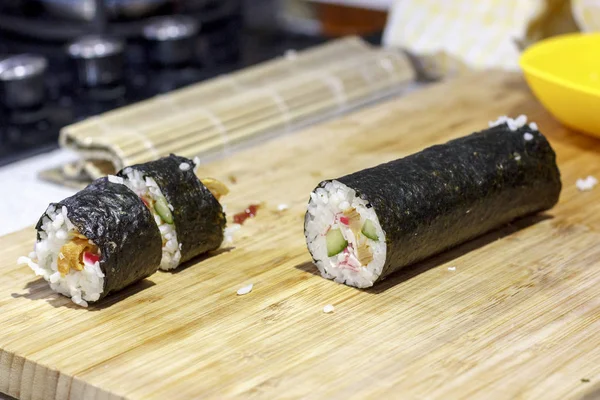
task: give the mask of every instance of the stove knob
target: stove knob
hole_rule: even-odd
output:
[[[42,105],[45,95],[44,75],[48,64],[46,58],[38,55],[28,54],[22,54],[9,57],[0,61],[0,92],[1,102],[9,109],[29,108]]]
[[[89,87],[93,87],[113,85],[122,80],[123,76],[123,57],[124,45],[122,41],[104,36],[96,35],[92,35],[82,37],[69,44],[66,51],[75,62],[79,81],[82,86]]]
[[[194,49],[194,39],[199,29],[199,25],[197,21],[189,16],[175,15],[176,16],[159,17],[154,19],[145,26],[143,30],[143,34],[148,43],[149,58],[153,62],[165,66],[174,66],[184,64],[190,62],[193,57]]]

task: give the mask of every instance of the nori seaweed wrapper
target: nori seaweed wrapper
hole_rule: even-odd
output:
[[[100,178],[76,194],[52,205],[59,209],[64,205],[67,209],[67,216],[78,231],[98,246],[101,252],[100,267],[105,275],[103,291],[100,298],[156,273],[160,264],[162,253],[162,241],[160,233],[151,213],[135,193],[124,185],[110,182],[105,178]],[[38,239],[45,213],[37,224]]]
[[[130,168],[140,171],[144,177],[150,177],[154,179],[167,201],[173,208],[172,213],[178,240],[182,245],[180,264],[201,254],[218,248],[223,242],[226,219],[221,204],[199,180],[194,171],[194,162],[189,159],[171,154],[169,157],[165,157],[155,161],[130,166],[119,172],[119,176],[127,178],[125,171]],[[184,171],[179,167],[183,162],[190,165],[189,169]]]
[[[556,164],[555,153],[546,139],[540,132],[526,126],[512,132],[506,123],[441,145],[433,146],[413,155],[339,178],[338,181],[353,189],[375,209],[384,232],[387,245],[386,259],[380,279],[404,267],[467,241],[526,215],[549,209],[557,203],[561,189],[560,173]]]

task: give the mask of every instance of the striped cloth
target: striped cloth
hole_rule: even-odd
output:
[[[600,0],[572,0],[573,15],[579,27],[585,32],[600,31]]]
[[[439,76],[450,75],[469,69],[501,68],[508,70],[519,70],[518,63],[520,50],[531,43],[546,37],[560,33],[576,31],[577,27],[572,17],[569,0],[397,0],[391,10],[384,36],[384,45],[403,48],[416,57],[423,72],[430,76]],[[600,0],[579,0],[579,2],[600,3]]]

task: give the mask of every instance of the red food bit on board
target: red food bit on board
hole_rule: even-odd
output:
[[[99,261],[100,257],[99,255],[89,252],[85,252],[84,251],[83,256],[84,261],[89,262],[87,263],[93,264]]]
[[[349,225],[349,221],[350,222],[348,217],[342,216],[340,218],[340,222],[345,225]]]
[[[241,212],[234,215],[233,219],[236,224],[243,224],[246,220],[246,219],[255,217],[259,208],[260,208],[260,205],[249,205],[245,210]]]

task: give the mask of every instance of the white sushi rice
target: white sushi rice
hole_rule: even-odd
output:
[[[119,184],[124,184],[124,179],[120,177],[113,175],[108,175],[108,177],[107,178],[109,182]]]
[[[181,249],[182,245],[178,240],[175,225],[167,223],[153,210],[153,216],[162,236],[162,256],[160,265],[160,269],[165,270],[171,270],[175,268],[179,265],[181,258]],[[132,168],[127,168],[122,171],[126,174],[127,178],[124,183],[127,186],[140,197],[147,197],[153,200],[161,198],[166,200],[155,180],[149,177],[144,177],[140,171]],[[172,205],[168,203],[168,207],[172,212],[174,209]]]
[[[76,231],[73,225],[68,218],[68,209],[63,206],[60,210],[51,205],[47,210],[41,226],[40,239],[34,246],[34,251],[27,257],[20,257],[17,262],[29,266],[36,274],[49,282],[51,289],[68,297],[76,304],[85,307],[91,302],[97,301],[103,292],[104,284],[104,275],[100,267],[99,260],[92,264],[84,258],[84,267],[83,271],[71,270],[63,277],[58,270],[58,258],[62,256],[61,249],[73,236]]]
[[[505,116],[500,116],[497,120],[489,122],[489,127],[493,127],[504,124],[507,124],[511,131],[515,131],[527,125],[527,115],[520,115],[515,119]],[[537,131],[538,127],[535,122],[531,122],[528,126],[530,130]],[[529,138],[525,140],[530,140]]]
[[[368,202],[356,196],[356,192],[340,182],[333,180],[311,194],[305,224],[305,234],[308,248],[316,262],[317,266],[323,277],[353,286],[364,288],[372,286],[382,272],[386,257],[385,233],[381,227],[374,209],[368,207]],[[361,225],[368,219],[373,222],[379,241],[368,239],[368,243],[373,253],[373,260],[366,265],[361,265],[356,254],[357,244],[357,238],[349,227],[337,222],[336,216],[350,208],[354,208],[360,215]],[[346,256],[343,252],[331,257],[327,257],[326,233],[331,229],[340,229],[351,249],[348,263],[340,264]]]
[[[253,288],[253,284],[249,284],[238,289],[236,293],[240,296],[245,295],[251,292]]]
[[[500,116],[497,120],[489,122],[489,127],[493,127],[498,126],[506,123],[511,131],[515,131],[524,126],[527,122],[527,117],[524,115],[520,115],[515,119],[505,116]]]
[[[232,245],[234,241],[234,234],[241,229],[241,225],[240,224],[236,224],[234,223],[224,229],[224,239],[221,245],[221,247],[225,247],[229,245]]]
[[[593,189],[598,183],[598,180],[594,177],[590,175],[583,179],[577,179],[576,184],[577,189],[580,191],[589,191]]]

